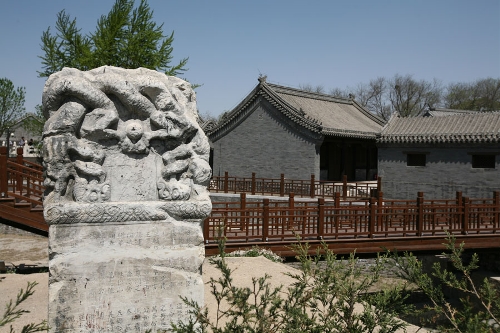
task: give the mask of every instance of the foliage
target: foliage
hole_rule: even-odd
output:
[[[134,0],[116,0],[109,13],[98,20],[95,32],[86,35],[82,34],[76,23],[76,19],[72,19],[64,10],[58,13],[55,27],[57,32],[54,36],[51,32],[50,27],[41,36],[43,56],[39,56],[42,61],[42,71],[38,72],[40,77],[47,77],[65,67],[71,67],[83,70],[87,70],[105,65],[110,65],[125,68],[134,68],[143,67],[164,72],[168,75],[177,75],[185,71],[188,58],[181,59],[177,65],[171,65],[174,36],[174,32],[167,36],[163,36],[163,24],[159,25],[152,21],[153,13],[146,0],[141,0],[139,5],[134,10]]]
[[[0,78],[0,136],[2,136],[7,129],[16,123],[25,113],[25,109],[24,105],[25,101],[25,95],[26,91],[24,87],[15,87],[12,81],[6,78]]]
[[[500,79],[487,78],[478,80],[472,83],[454,83],[449,85],[447,90],[448,92],[445,98],[445,107],[453,109],[473,110],[480,111],[491,111],[500,110]]]
[[[357,102],[384,120],[388,120],[393,113],[397,112],[403,117],[420,115],[428,109],[443,106],[450,109],[481,111],[491,111],[500,110],[500,78],[492,78],[480,79],[471,83],[451,83],[445,89],[438,80],[416,80],[410,75],[395,74],[392,78],[378,77],[366,83],[361,83],[354,87],[348,87],[344,89],[336,88],[330,90],[330,95],[335,97],[346,98],[351,94]],[[303,84],[302,89],[314,92],[313,86]],[[324,90],[323,86],[318,87]]]
[[[45,121],[43,114],[41,105],[36,105],[35,108],[36,112],[27,114],[23,121],[23,128],[34,137],[41,138],[43,132],[43,128]]]
[[[474,281],[471,274],[478,266],[478,257],[475,253],[467,265],[463,261],[464,242],[455,247],[456,241],[453,236],[449,236],[446,244],[448,252],[443,255],[452,263],[453,270],[442,268],[438,262],[434,264],[430,275],[425,272],[421,261],[410,253],[405,253],[402,257],[395,254],[392,258],[397,266],[401,269],[399,275],[403,278],[419,287],[430,300],[431,304],[424,308],[423,312],[432,315],[426,324],[436,325],[441,332],[466,332],[470,333],[493,332],[500,332],[500,290],[496,288],[485,278],[480,285]],[[453,302],[443,290],[444,287],[459,292],[463,295],[458,302]]]
[[[400,286],[377,293],[369,293],[368,289],[379,279],[385,257],[380,257],[370,276],[364,276],[356,263],[356,259],[353,253],[347,262],[341,261],[324,245],[322,249],[324,256],[318,251],[314,257],[308,255],[308,245],[299,244],[294,248],[301,265],[300,273],[288,275],[294,279],[294,283],[287,288],[282,286],[273,288],[269,282],[271,277],[267,275],[259,278],[252,278],[252,286],[248,288],[237,287],[233,285],[232,272],[225,260],[224,241],[220,241],[219,247],[221,255],[219,259],[212,261],[223,275],[217,280],[212,278],[209,283],[211,294],[215,297],[217,304],[215,322],[210,321],[207,308],[202,308],[196,303],[187,299],[182,299],[190,308],[191,319],[187,322],[172,323],[174,332],[215,332],[219,333],[232,332],[285,332],[289,333],[312,332],[393,332],[408,325],[396,318],[396,314],[406,312],[409,308],[404,303],[405,298]],[[318,265],[324,259],[325,265]]]
[[[37,285],[37,282],[28,282],[27,285],[26,290],[21,289],[18,293],[15,302],[11,299],[6,305],[6,309],[3,315],[0,319],[0,328],[8,324],[13,322],[24,314],[29,313],[29,311],[25,310],[19,309],[19,305],[31,296],[34,292],[33,288]],[[45,320],[37,324],[31,323],[23,327],[21,332],[26,333],[48,331],[49,328]],[[11,324],[10,329],[10,333],[14,332]]]

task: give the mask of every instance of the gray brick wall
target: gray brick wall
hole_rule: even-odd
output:
[[[454,198],[457,191],[462,191],[464,196],[472,198],[491,198],[493,191],[500,190],[500,155],[496,156],[496,169],[476,169],[471,167],[472,153],[500,153],[500,144],[490,145],[423,146],[410,148],[398,146],[378,146],[378,171],[382,179],[384,197],[396,199],[415,199],[418,191],[424,191],[424,198],[435,199]],[[407,167],[406,157],[408,152],[426,152],[426,167]]]
[[[286,178],[293,179],[309,179],[312,173],[319,180],[319,148],[320,142],[301,134],[290,127],[295,125],[284,119],[282,114],[270,106],[265,101],[261,101],[250,114],[226,135],[211,143],[214,155],[213,174],[223,176],[226,170],[230,176],[251,177],[252,171],[260,178],[279,178],[281,173],[284,173]]]

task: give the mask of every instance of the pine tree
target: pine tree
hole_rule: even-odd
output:
[[[105,65],[115,66],[125,68],[135,68],[142,67],[164,72],[168,75],[178,75],[186,71],[187,58],[181,59],[178,64],[172,66],[174,32],[167,36],[163,35],[163,24],[159,25],[152,20],[153,13],[146,0],[142,0],[138,6],[134,9],[134,0],[116,0],[109,14],[100,16],[95,32],[83,35],[77,26],[76,18],[72,19],[64,10],[58,13],[55,27],[57,32],[53,35],[49,27],[42,35],[42,71],[38,72],[40,77],[47,77],[65,67],[71,67],[83,70],[87,70]]]

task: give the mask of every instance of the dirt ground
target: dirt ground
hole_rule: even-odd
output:
[[[24,310],[30,311],[14,322],[13,327],[16,332],[20,332],[23,326],[30,323],[38,323],[48,318],[48,272],[29,274],[0,274],[0,313],[4,313],[5,305],[10,299],[14,299],[21,288],[25,289],[28,282],[33,281],[37,282],[34,295],[21,305]],[[40,267],[48,267],[48,238],[37,236],[15,235],[10,234],[6,235],[0,234],[0,261],[4,261],[7,267],[18,266],[22,264]],[[229,265],[234,271],[233,278],[237,286],[251,286],[252,277],[260,277],[266,274],[272,276],[271,282],[273,286],[287,285],[292,282],[291,278],[285,275],[286,272],[297,272],[293,267],[278,263],[274,263],[263,257],[254,258],[228,258]],[[211,265],[206,262],[203,268],[203,280],[207,283],[211,277],[217,278],[220,273]],[[216,302],[210,293],[209,288],[205,287],[205,304],[209,310],[214,310]],[[406,332],[424,332],[413,325]],[[0,328],[0,333],[9,332],[10,326]],[[212,316],[215,311],[211,311]]]

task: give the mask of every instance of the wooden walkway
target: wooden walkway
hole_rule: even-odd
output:
[[[228,251],[258,246],[268,248],[284,256],[294,255],[289,246],[298,240],[307,241],[311,246],[311,252],[315,252],[317,246],[324,242],[337,253],[348,253],[354,251],[358,253],[376,253],[384,248],[401,251],[428,251],[445,249],[443,244],[448,234],[454,234],[459,243],[464,241],[466,248],[500,248],[500,192],[495,192],[492,199],[471,199],[462,197],[460,192],[453,200],[425,200],[422,192],[415,201],[403,200],[384,200],[382,192],[377,199],[372,198],[368,201],[341,201],[339,192],[332,201],[320,198],[315,201],[297,201],[292,194],[287,202],[273,202],[268,199],[255,202],[248,201],[244,193],[238,202],[214,202],[212,214],[204,222],[204,234],[207,255],[217,253],[217,240],[222,234],[226,239],[226,247]]]
[[[204,235],[207,255],[217,254],[217,240],[220,235],[226,237],[227,252],[256,245],[270,249],[284,256],[293,255],[290,245],[299,239],[310,243],[312,252],[323,242],[327,243],[329,248],[340,254],[356,251],[360,253],[378,253],[382,248],[415,251],[443,250],[446,234],[454,234],[459,243],[464,240],[466,248],[500,248],[500,192],[495,192],[491,198],[481,199],[469,199],[457,193],[456,198],[445,200],[426,200],[421,192],[415,200],[387,200],[383,198],[380,179],[375,182],[347,183],[346,179],[339,183],[317,183],[312,176],[308,181],[278,179],[257,179],[254,173],[250,179],[231,177],[215,177],[210,187],[211,192],[240,193],[236,191],[267,195],[288,195],[288,201],[275,201],[268,198],[257,201],[247,200],[246,193],[241,193],[238,202],[213,202],[213,210],[210,216],[204,220]],[[24,160],[20,149],[16,158],[8,159],[6,147],[0,147],[0,218],[31,229],[47,234],[49,229],[43,217],[42,195],[44,190],[41,166]],[[298,191],[301,199],[296,199],[293,191]]]
[[[37,231],[42,234],[48,234],[48,226],[43,217],[43,209],[42,198],[44,189],[43,182],[42,169],[41,165],[27,161],[23,159],[23,148],[18,148],[16,158],[8,158],[7,153],[7,147],[0,147],[0,218],[9,221],[9,223]]]

